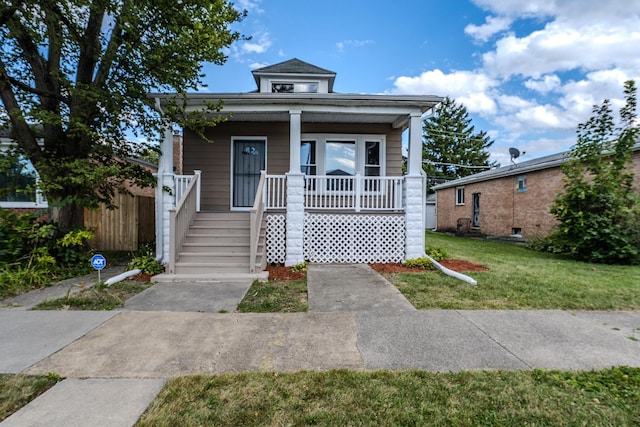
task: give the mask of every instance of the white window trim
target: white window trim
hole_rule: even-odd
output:
[[[356,173],[364,177],[365,168],[366,148],[366,142],[373,141],[380,143],[380,177],[386,176],[386,139],[385,135],[375,134],[301,134],[301,141],[315,141],[316,149],[316,161],[317,169],[316,171],[318,176],[326,176],[326,142],[356,142]]]
[[[455,187],[455,205],[458,206],[464,206],[465,204],[465,197],[464,186],[457,186],[459,187]],[[462,200],[461,202],[459,196],[458,198],[459,192],[459,190],[463,191],[462,192]]]
[[[33,209],[31,208],[40,209],[44,209],[48,208],[48,203],[42,192],[37,188],[40,182],[40,178],[38,173],[34,168],[35,172],[36,182],[36,187],[35,202],[18,202],[0,201],[0,208],[12,208]],[[11,147],[16,145],[13,142],[4,140],[0,144],[0,152],[4,152]]]

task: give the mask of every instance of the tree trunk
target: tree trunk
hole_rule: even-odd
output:
[[[64,230],[67,230],[75,228],[80,228],[84,227],[84,208],[76,204],[69,204],[60,207],[56,206],[49,207],[49,221],[57,223],[60,228]]]

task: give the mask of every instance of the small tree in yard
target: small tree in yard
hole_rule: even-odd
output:
[[[163,118],[149,107],[148,93],[165,91],[183,94],[202,85],[201,67],[203,62],[222,64],[227,60],[222,50],[241,37],[228,27],[245,16],[225,0],[184,0],[177,2],[162,0],[5,0],[0,2],[0,127],[10,127],[20,153],[31,161],[40,176],[40,188],[45,194],[50,206],[50,218],[64,228],[83,227],[83,207],[95,207],[101,202],[109,205],[125,179],[142,186],[153,184],[152,174],[126,159],[146,152],[146,147],[127,142],[128,135],[140,136],[147,140],[157,140],[161,130],[173,122],[196,125],[213,124],[215,120],[208,121],[206,112],[187,116],[182,101],[168,108]]]
[[[605,100],[601,106],[594,106],[593,115],[586,123],[579,125],[577,142],[571,151],[571,158],[563,167],[565,178],[564,192],[558,195],[554,201],[551,212],[560,223],[549,238],[558,251],[570,254],[577,259],[592,262],[618,264],[640,264],[640,199],[632,187],[633,176],[628,170],[634,145],[638,142],[639,131],[636,112],[636,88],[633,81],[627,81],[625,85],[626,104],[620,111],[621,125],[615,126],[609,101]]]

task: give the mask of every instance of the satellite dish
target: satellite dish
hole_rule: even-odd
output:
[[[509,147],[510,159],[514,166],[517,166],[516,162],[515,164],[515,159],[517,159],[521,154],[523,155],[526,153],[524,152],[521,153],[517,148],[511,147],[510,149]]]

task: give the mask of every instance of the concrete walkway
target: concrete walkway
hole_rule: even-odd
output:
[[[0,372],[36,374],[55,372],[66,379],[3,422],[2,426],[21,425],[74,426],[99,425],[132,426],[168,378],[178,375],[249,371],[280,371],[344,369],[422,369],[432,371],[457,371],[471,369],[599,369],[617,365],[640,366],[640,338],[640,312],[570,312],[558,310],[524,311],[499,311],[415,310],[396,289],[366,266],[310,266],[308,274],[310,312],[286,314],[243,314],[231,312],[250,286],[247,282],[219,283],[167,284],[157,285],[128,301],[124,310],[108,312],[37,312],[9,306],[0,309]]]

